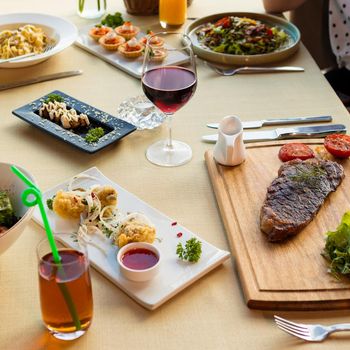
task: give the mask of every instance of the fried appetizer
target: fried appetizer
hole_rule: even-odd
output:
[[[148,218],[144,215],[139,213],[133,213],[126,216],[122,221],[119,226],[116,233],[115,238],[115,243],[119,248],[131,242],[144,242],[153,243],[155,239],[156,233],[155,228]]]
[[[55,213],[59,216],[66,219],[75,219],[79,218],[86,208],[86,205],[81,197],[72,193],[59,190],[53,200],[52,208]]]
[[[104,217],[108,217],[112,215],[113,209],[115,209],[117,205],[117,192],[113,187],[109,186],[100,186],[93,189],[92,193],[96,195],[98,198],[101,204],[101,208],[104,209],[102,208],[109,207],[103,211],[103,215]]]

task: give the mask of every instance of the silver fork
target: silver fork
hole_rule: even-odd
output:
[[[207,62],[205,62],[206,64],[219,74],[225,76],[231,76],[240,73],[267,73],[288,72],[303,72],[305,68],[292,66],[268,67],[253,67],[247,66],[236,68],[232,68],[228,69],[219,67],[211,64]]]
[[[39,54],[38,54],[33,52],[28,54],[27,54],[10,58],[6,59],[0,59],[0,65],[4,63],[6,63],[20,61],[25,58],[31,57]],[[56,43],[51,43],[47,45],[46,46],[44,50],[41,54],[45,53],[49,51],[55,47],[56,45]]]
[[[344,331],[350,331],[350,324],[337,324],[326,326],[318,324],[307,324],[297,323],[287,320],[276,315],[274,315],[275,322],[280,329],[294,336],[302,339],[306,341],[316,342],[320,342],[324,340],[328,335],[335,332]]]

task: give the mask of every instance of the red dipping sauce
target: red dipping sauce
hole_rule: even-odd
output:
[[[135,270],[144,270],[152,267],[157,264],[159,260],[158,256],[152,251],[144,248],[134,248],[136,249],[131,249],[126,252],[122,257],[121,260],[122,262],[127,268]]]

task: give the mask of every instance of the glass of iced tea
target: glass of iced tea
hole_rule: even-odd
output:
[[[46,327],[54,337],[63,340],[71,340],[76,339],[83,335],[87,330],[91,323],[93,312],[93,305],[91,281],[89,271],[89,264],[86,244],[80,241],[78,246],[74,249],[64,247],[62,243],[55,239],[61,259],[60,265],[55,263],[53,257],[48,240],[45,238],[37,245],[38,268],[40,300],[42,316],[43,321]]]

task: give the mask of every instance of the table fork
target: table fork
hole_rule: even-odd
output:
[[[0,65],[4,63],[15,62],[20,61],[25,58],[31,57],[39,54],[35,53],[34,52],[18,56],[5,59],[0,59]],[[56,45],[56,43],[51,43],[47,45],[46,46],[43,52],[41,53],[40,54],[43,54],[49,51],[55,47]]]
[[[206,64],[219,74],[225,76],[231,76],[240,73],[268,73],[289,72],[303,72],[305,68],[292,66],[268,67],[253,67],[247,66],[236,68],[222,68],[211,64],[207,62],[206,63]]]
[[[318,324],[308,324],[296,323],[280,317],[276,315],[274,315],[275,322],[280,329],[294,336],[302,339],[306,341],[315,342],[320,342],[324,340],[328,335],[335,332],[344,331],[350,331],[350,323],[341,324],[337,324],[326,326]]]

